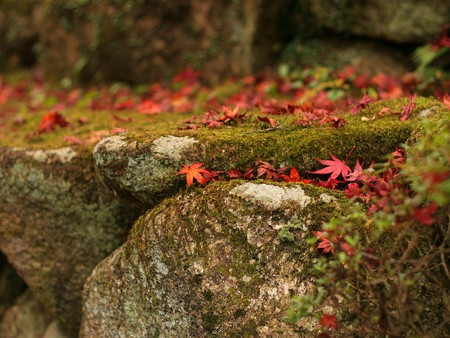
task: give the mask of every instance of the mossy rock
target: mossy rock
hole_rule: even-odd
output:
[[[151,2],[138,0],[128,1],[101,0],[97,1],[69,1],[51,0],[45,2],[43,23],[40,34],[41,46],[41,61],[49,77],[60,79],[65,76],[89,81],[104,80],[115,80],[133,83],[142,83],[167,80],[189,65],[203,70],[206,79],[217,82],[225,76],[242,74],[262,69],[273,62],[275,54],[273,47],[282,41],[282,24],[278,18],[288,0],[275,3],[266,0],[259,3],[251,1],[185,1],[174,3],[161,0]]]
[[[5,318],[0,323],[1,338],[10,338],[25,337],[36,338],[41,337],[64,338],[68,338],[61,329],[58,321],[52,319],[52,317],[48,312],[43,305],[38,302],[30,290],[28,290],[19,297],[14,305],[9,308],[5,315]]]
[[[256,182],[233,181],[229,182],[216,182],[203,189],[190,190],[165,200],[138,220],[125,244],[97,266],[85,285],[83,320],[80,337],[111,337],[115,335],[139,336],[218,337],[291,336],[317,333],[313,325],[301,328],[288,324],[284,318],[292,295],[303,293],[313,285],[309,270],[316,255],[305,239],[311,237],[311,230],[317,230],[331,217],[348,212],[348,200],[340,193],[313,186]],[[294,241],[285,241],[285,232],[290,232]]]
[[[450,16],[450,6],[447,0],[433,0],[425,2],[418,0],[396,1],[380,1],[376,0],[356,1],[348,0],[337,2],[309,0],[310,10],[321,25],[340,33],[353,34],[377,39],[381,39],[401,43],[425,43],[441,32],[443,25],[447,23]]]
[[[410,100],[406,98],[397,100],[377,102],[357,116],[347,116],[350,123],[342,128],[326,128],[322,127],[304,128],[296,127],[293,123],[293,117],[277,117],[284,128],[270,131],[262,130],[254,120],[232,126],[209,129],[186,130],[166,129],[147,131],[136,131],[123,135],[103,139],[93,151],[97,170],[104,183],[124,198],[133,200],[150,206],[177,191],[182,185],[182,178],[175,174],[181,169],[181,163],[204,162],[206,167],[212,170],[229,170],[233,168],[244,170],[254,167],[257,160],[269,161],[274,166],[295,166],[304,175],[321,167],[315,158],[328,159],[330,150],[337,158],[345,159],[352,146],[355,146],[354,157],[367,164],[385,161],[387,155],[409,140],[412,134],[420,134],[420,126],[423,118],[437,118],[449,112],[439,100],[419,97],[415,100],[414,117],[404,122],[399,121],[399,115],[388,115],[370,122],[361,122],[361,116],[370,118],[386,107],[393,112],[399,112]],[[348,165],[353,165],[355,160],[350,160]]]
[[[81,316],[81,290],[87,277],[98,262],[108,255],[124,241],[131,225],[138,216],[137,210],[118,202],[112,193],[101,184],[96,175],[91,153],[86,151],[76,151],[69,147],[55,150],[34,150],[23,148],[0,148],[0,248],[5,254],[10,262],[32,291],[38,301],[47,308],[52,316],[59,319],[70,335],[76,336]]]

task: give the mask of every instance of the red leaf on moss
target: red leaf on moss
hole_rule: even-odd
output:
[[[331,158],[332,156],[332,160],[329,160],[315,159],[319,162],[327,167],[310,173],[317,174],[331,174],[330,179],[336,179],[340,174],[344,179],[351,171],[351,169],[346,165],[346,161],[354,148],[354,146],[350,151],[345,161],[341,161],[330,152],[329,151]]]
[[[329,189],[336,189],[338,183],[342,183],[341,181],[334,179],[330,177],[327,181],[312,181],[315,185],[323,187]]]
[[[336,316],[332,315],[329,315],[324,313],[321,318],[319,324],[320,322],[320,325],[326,328],[337,329],[338,327],[337,319]]]
[[[54,112],[44,115],[41,121],[39,132],[40,133],[46,132],[50,132],[55,130],[56,126],[65,127],[69,124],[68,123],[65,119],[63,115],[62,115],[57,112]]]
[[[275,128],[278,124],[278,121],[274,120],[276,119],[272,119],[267,117],[259,117],[259,116],[257,117],[258,121],[265,122],[269,124],[271,128]]]
[[[300,182],[305,184],[309,184],[311,181],[312,180],[302,179],[300,176],[297,170],[293,167],[292,167],[290,172],[289,175],[284,175],[286,174],[280,175],[281,180],[282,179],[286,182]]]
[[[414,94],[411,98],[409,103],[407,105],[403,107],[401,114],[400,121],[404,121],[411,117],[412,114],[415,107],[415,103],[414,102],[417,96],[417,94]]]
[[[353,107],[351,111],[352,113],[356,113],[365,108],[369,106],[370,103],[374,101],[375,100],[368,95],[368,92],[366,92],[360,100],[355,107]]]
[[[270,164],[266,162],[262,161],[257,161],[256,164],[258,166],[257,171],[257,178],[264,176],[265,176],[265,179],[269,180],[273,180],[277,181],[282,173],[288,168],[284,168],[276,169]]]
[[[203,163],[190,163],[189,167],[184,164],[182,164],[183,168],[176,174],[178,175],[185,174],[186,176],[187,186],[191,186],[194,180],[195,179],[199,184],[204,185],[207,183],[207,179],[202,175],[211,175],[213,174],[209,171],[203,168],[202,169]]]

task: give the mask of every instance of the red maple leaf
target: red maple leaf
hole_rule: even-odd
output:
[[[332,315],[329,315],[324,313],[321,318],[319,324],[320,322],[320,325],[326,328],[337,329],[338,327],[337,319],[336,316]]]
[[[183,168],[177,173],[177,175],[186,174],[186,177],[187,185],[190,186],[192,185],[194,178],[200,185],[204,185],[208,182],[207,181],[203,175],[211,175],[213,174],[209,171],[203,168],[200,167],[202,167],[204,163],[190,163],[189,167],[184,164],[182,164]]]
[[[368,174],[364,174],[364,170],[362,166],[364,162],[362,164],[360,163],[358,158],[357,157],[355,166],[353,172],[351,172],[346,178],[345,176],[345,180],[350,182],[357,181],[363,182],[367,183],[369,180]],[[373,167],[373,162],[370,167],[369,168]]]
[[[417,96],[417,94],[414,94],[411,98],[409,103],[407,105],[403,107],[401,114],[400,121],[404,121],[411,117],[412,114],[415,107],[415,103],[414,102]]]
[[[330,177],[332,179],[336,179],[340,174],[345,179],[349,174],[352,170],[345,164],[348,158],[352,152],[355,147],[352,147],[345,161],[341,161],[330,152],[329,153],[333,160],[329,160],[315,159],[320,163],[327,166],[327,167],[310,173],[317,174],[331,174]]]
[[[63,115],[62,115],[57,112],[50,112],[52,113],[45,114],[42,118],[40,126],[39,133],[48,132],[54,131],[57,125],[61,127],[66,127],[68,124]]]
[[[265,176],[265,179],[269,180],[273,180],[277,181],[282,173],[287,169],[286,167],[278,169],[275,169],[273,166],[266,162],[262,161],[257,161],[256,164],[258,166],[257,171],[257,178],[264,176]]]
[[[285,175],[285,174],[280,175],[280,178],[287,182],[300,182],[305,184],[309,184],[311,181],[312,180],[302,179],[300,176],[297,170],[293,167],[292,167],[290,172],[289,175]]]
[[[374,101],[374,99],[369,96],[368,93],[369,92],[366,92],[355,107],[352,108],[351,112],[356,113],[365,108],[369,106],[370,103]]]
[[[363,191],[362,190],[357,183],[350,183],[345,191],[347,198],[351,198],[356,196],[360,196],[361,195]]]
[[[313,234],[318,238],[320,242],[317,247],[318,249],[322,249],[322,253],[330,253],[328,252],[334,253],[334,246],[330,240],[324,237],[323,232],[317,231],[312,231]]]
[[[233,121],[244,120],[245,118],[246,113],[240,114],[239,113],[239,105],[238,105],[232,110],[228,106],[223,106],[223,114],[225,114],[216,121],[226,123]]]
[[[278,124],[278,121],[274,120],[276,119],[272,119],[267,117],[259,117],[259,116],[257,117],[258,121],[265,122],[269,124],[271,128],[275,128]]]

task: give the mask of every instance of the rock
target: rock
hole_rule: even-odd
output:
[[[198,147],[199,141],[190,137],[177,137],[169,135],[157,138],[151,142],[140,144],[135,141],[128,142],[124,136],[114,136],[106,138],[99,142],[93,152],[96,167],[104,183],[113,190],[124,195],[130,195],[142,203],[150,206],[154,205],[164,197],[172,195],[178,188],[176,177],[180,163],[190,159],[200,158],[201,148]]]
[[[135,83],[165,80],[190,65],[201,69],[207,79],[214,81],[233,75],[239,75],[261,69],[274,62],[276,54],[273,47],[282,40],[283,26],[278,19],[278,13],[283,11],[286,0],[275,2],[265,0],[253,1],[180,1],[175,4],[162,0],[150,2],[138,1],[112,1],[108,0],[73,2],[62,2],[58,0],[52,0],[45,3],[45,18],[40,31],[41,47],[41,60],[48,75],[57,78],[67,76],[88,79],[110,79]]]
[[[13,305],[17,297],[25,290],[26,286],[17,274],[12,266],[8,262],[4,254],[0,253],[0,322],[7,308]]]
[[[154,132],[140,131],[104,138],[94,149],[94,158],[97,171],[103,182],[124,200],[137,202],[146,207],[152,207],[164,198],[174,194],[184,183],[182,177],[176,175],[182,164],[205,162],[205,167],[214,170],[229,170],[233,168],[245,170],[255,166],[255,162],[259,160],[267,161],[276,166],[294,166],[299,169],[301,176],[320,167],[315,158],[329,158],[329,151],[339,158],[346,158],[352,144],[356,146],[353,156],[358,156],[361,162],[384,161],[385,155],[394,151],[396,146],[406,142],[420,123],[420,119],[411,119],[404,122],[398,121],[398,114],[369,122],[354,121],[341,129],[319,128],[292,128],[266,133],[256,132],[254,122],[243,123],[239,128],[228,128],[206,129],[167,132],[162,129],[159,133]],[[369,119],[385,107],[389,107],[393,112],[400,112],[410,99],[405,99],[377,102],[363,112]],[[418,97],[415,102],[417,113],[431,109],[432,114],[446,114],[447,111],[441,101]]]
[[[342,69],[347,66],[351,66],[355,68],[358,74],[362,74],[368,76],[372,76],[378,73],[384,73],[393,76],[401,76],[415,69],[409,53],[396,47],[387,45],[385,43],[355,38],[347,38],[340,36],[334,37],[319,37],[295,41],[286,46],[283,52],[281,62],[295,68],[301,66],[323,66],[333,69]]]
[[[311,230],[319,228],[334,215],[346,213],[343,195],[334,191],[326,191],[334,200],[327,204],[319,197],[326,190],[312,186],[291,186],[234,181],[213,183],[202,189],[192,190],[165,200],[138,220],[125,244],[97,266],[85,285],[83,318],[80,337],[101,337],[124,336],[142,337],[159,336],[169,337],[238,336],[267,336],[290,337],[318,332],[313,327],[309,330],[298,328],[285,322],[284,317],[292,295],[304,293],[312,284],[309,272],[314,255],[305,238],[311,237]],[[283,241],[280,232],[289,232],[295,241]]]
[[[28,289],[6,313],[3,320],[0,325],[1,338],[39,338],[43,337],[47,327],[52,320],[51,317],[42,305],[34,298],[32,294]]]
[[[42,0],[28,0],[25,2],[18,2],[14,0],[0,0],[0,67],[5,68],[9,70],[16,67],[31,66],[36,62],[36,56],[34,50],[38,40],[38,29],[41,18],[40,4]]]
[[[320,24],[337,32],[356,35],[400,43],[425,43],[429,41],[442,31],[444,24],[448,23],[450,16],[450,3],[445,0],[433,0],[425,2],[418,0],[396,1],[382,1],[372,0],[355,2],[347,0],[343,1],[308,0],[310,10]]]
[[[64,327],[72,336],[76,335],[81,317],[81,293],[85,280],[97,263],[109,254],[125,240],[129,227],[138,215],[136,210],[117,201],[112,193],[104,188],[96,176],[91,154],[82,150],[76,151],[69,147],[55,150],[34,150],[18,148],[0,148],[0,247],[16,270],[32,291],[38,301],[46,307],[51,315],[60,320]]]

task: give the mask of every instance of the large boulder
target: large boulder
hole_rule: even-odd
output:
[[[445,0],[432,0],[428,1],[412,0],[379,1],[375,0],[359,1],[346,0],[342,1],[307,0],[308,8],[312,13],[319,24],[340,33],[350,34],[400,43],[425,43],[442,31],[444,24],[448,23],[450,16],[450,3]]]
[[[207,79],[217,81],[224,76],[239,75],[260,69],[274,62],[276,52],[273,47],[282,41],[283,31],[279,16],[288,1],[223,1],[179,1],[175,3],[162,0],[154,1],[113,1],[109,0],[91,1],[66,1],[52,0],[46,2],[40,35],[41,41],[41,61],[48,75],[55,78],[78,76],[85,79],[112,79],[137,83],[167,79],[190,65],[201,69]]]
[[[347,213],[343,194],[312,186],[254,182],[231,181],[214,183],[203,189],[192,190],[165,200],[138,220],[125,244],[97,266],[85,285],[83,319],[80,337],[110,337],[117,336],[150,337],[258,336],[284,337],[316,333],[314,325],[299,327],[286,323],[284,317],[292,295],[303,293],[313,285],[309,271],[315,255],[306,240],[314,229],[318,229],[334,215]]]
[[[59,319],[65,328],[73,335],[77,333],[81,315],[81,293],[85,280],[97,263],[109,254],[125,240],[129,227],[136,218],[136,210],[117,201],[112,193],[104,187],[96,177],[91,154],[85,150],[76,151],[69,147],[55,150],[33,150],[21,148],[0,148],[0,248],[5,254],[10,262],[32,291],[38,301],[46,307],[51,315]]]

